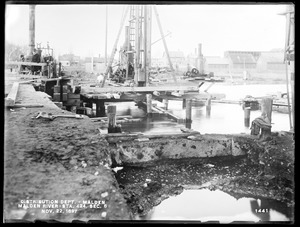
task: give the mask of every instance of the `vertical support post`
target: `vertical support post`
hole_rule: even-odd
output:
[[[187,123],[192,122],[192,102],[189,98],[186,102],[186,121]]]
[[[168,99],[163,99],[163,102],[165,110],[168,110]]]
[[[290,78],[291,76],[290,80],[291,88],[292,102],[292,106],[291,110],[292,114],[292,127],[290,128],[294,129],[295,125],[295,96],[294,91],[295,87],[294,80],[295,75],[294,74],[294,62],[291,62],[291,67],[293,71],[293,72],[290,73]]]
[[[57,77],[57,73],[56,69],[57,71],[56,66],[56,62],[54,62],[53,65],[53,70],[52,68],[53,72],[53,78],[56,78]]]
[[[59,62],[58,75],[59,78],[61,75],[61,64],[62,66],[61,62]]]
[[[147,94],[146,96],[147,104],[147,114],[151,115],[152,113],[152,95],[151,94]]]
[[[29,43],[30,51],[30,55],[32,54],[35,47],[35,5],[30,5],[29,8]]]
[[[262,116],[267,116],[271,124],[272,120],[272,109],[273,99],[269,98],[264,98],[264,100],[263,98],[261,102],[262,112]]]
[[[182,109],[185,109],[186,107],[186,99],[183,99],[182,102]]]
[[[250,125],[250,119],[251,107],[245,107],[244,110],[244,123],[245,127],[249,127]]]
[[[109,105],[107,108],[108,124],[108,133],[114,133],[116,128],[116,106],[114,105]]]
[[[151,38],[152,30],[151,32],[152,28],[152,8],[151,6],[147,6],[148,10],[147,19],[147,35],[146,33],[147,37],[147,54],[148,66],[150,69],[151,65],[151,40],[152,36]]]
[[[104,101],[101,101],[97,100],[96,103],[96,117],[104,117],[105,115],[105,108]]]
[[[140,10],[140,6],[136,4],[135,15],[136,13],[135,18],[135,53],[135,73],[134,78],[135,84],[138,84],[138,81],[140,69],[140,58],[139,60],[140,54],[140,29],[139,31],[140,26],[139,24],[140,20],[140,16],[139,14]]]
[[[48,75],[47,76],[49,80],[51,77],[50,69],[50,65],[48,65],[47,68]],[[42,71],[43,71],[43,70],[42,69]]]
[[[148,53],[147,48],[147,42],[148,38],[147,35],[148,35],[147,31],[148,27],[147,29],[148,19],[147,21],[148,13],[148,6],[146,5],[144,5],[144,44],[143,42],[144,46],[144,50],[143,54],[144,58],[144,65],[145,81],[147,87],[149,83],[148,72],[148,66],[147,51]]]
[[[206,106],[206,116],[209,117],[211,113],[211,94],[207,99],[205,104]]]
[[[126,44],[127,48],[126,61],[126,80],[128,80],[129,66],[130,63],[129,58],[129,53],[127,52],[131,51],[130,46],[130,27],[128,26],[124,27],[127,29],[125,29],[126,35]]]
[[[107,35],[108,21],[108,6],[106,6],[106,15],[105,22],[106,20],[105,35],[105,67],[107,67]]]
[[[272,109],[273,99],[269,98],[264,98],[261,102],[262,112],[262,116],[267,118],[270,124],[271,124],[272,116]],[[262,140],[263,139],[267,139],[265,138],[271,137],[271,127],[268,129],[262,128],[261,133]]]

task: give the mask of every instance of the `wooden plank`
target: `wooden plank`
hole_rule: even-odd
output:
[[[32,66],[46,66],[47,64],[48,63],[44,63],[28,62],[5,62],[6,65],[17,65]]]
[[[139,134],[127,134],[123,133],[105,134],[104,136],[110,144],[111,143],[118,143],[118,142],[134,140],[140,138],[157,139],[164,138],[173,139],[182,138],[186,138],[193,135],[199,135],[201,134],[197,131],[193,131],[188,133],[183,133],[165,134],[154,134],[149,135]]]
[[[18,82],[14,82],[12,87],[8,95],[5,99],[5,105],[8,107],[13,107],[15,104],[18,92],[19,87],[19,83]]]
[[[44,105],[38,104],[16,104],[12,107],[17,108],[21,108],[25,107],[26,108],[35,108],[44,107]]]
[[[244,102],[240,100],[224,100],[220,99],[222,100],[211,100],[212,103],[219,103],[234,104],[241,104]]]
[[[154,107],[161,111],[165,114],[169,116],[171,118],[177,121],[179,121],[183,119],[179,117],[163,109],[159,107]]]
[[[92,118],[90,119],[94,121],[101,120],[106,120],[109,118],[105,117],[94,117],[96,118]],[[133,117],[130,115],[124,115],[122,116],[116,116],[116,119],[131,118]]]
[[[135,119],[124,119],[116,120],[116,122],[117,124],[122,123],[127,123],[140,122],[144,120],[141,118],[137,118]],[[108,122],[107,120],[97,120],[101,122],[100,123],[106,124],[107,126]]]
[[[151,87],[111,87],[97,88],[83,87],[82,85],[81,90],[81,92],[84,93],[108,93],[108,92],[112,93],[123,92],[147,92],[152,93],[155,91],[180,91],[198,91],[198,90],[197,86],[171,86]]]

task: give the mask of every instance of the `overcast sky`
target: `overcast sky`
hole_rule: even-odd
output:
[[[202,43],[202,51],[205,56],[224,56],[224,51],[231,50],[260,51],[266,51],[276,48],[284,48],[285,42],[285,17],[277,14],[285,11],[286,5],[281,4],[253,5],[194,5],[189,4],[185,5],[156,5],[164,33],[173,33],[166,37],[167,44],[169,51],[183,51],[185,55],[195,52],[198,43]],[[106,5],[36,5],[35,42],[46,46],[48,41],[55,52],[55,56],[66,53],[73,53],[82,57],[104,55],[105,47],[105,11]],[[6,5],[5,26],[5,37],[7,41],[21,45],[29,45],[29,5]],[[124,9],[128,5],[108,5],[108,54],[110,54],[114,43],[116,39]],[[161,57],[164,50],[162,40],[152,46],[152,57]],[[160,38],[159,29],[153,11],[152,24],[152,43]],[[124,42],[124,28],[119,42],[118,49]],[[129,25],[126,20],[125,25]]]

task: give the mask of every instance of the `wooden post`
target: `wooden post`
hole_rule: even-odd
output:
[[[206,107],[206,116],[210,116],[211,112],[211,96],[209,96],[206,101],[206,105],[205,103]]]
[[[186,99],[183,99],[182,102],[182,109],[185,109],[186,107]]]
[[[107,108],[108,124],[108,133],[113,133],[115,132],[116,124],[116,106],[114,105],[109,105]]]
[[[192,122],[192,102],[191,100],[187,100],[186,103],[186,122]]]
[[[269,98],[263,98],[261,102],[262,116],[267,118],[270,124],[271,124],[272,116],[272,109],[273,99]],[[266,138],[271,137],[271,127],[268,129],[266,129],[262,128],[261,133],[262,140],[263,139],[268,139]]]
[[[168,99],[163,99],[164,109],[167,110],[168,110]]]
[[[273,99],[269,98],[263,98],[261,102],[262,116],[267,116],[271,124],[272,120],[272,109]]]
[[[249,127],[250,125],[250,117],[251,107],[245,107],[244,110],[244,123],[245,127]]]
[[[58,77],[62,76],[61,75],[61,68],[62,64],[63,63],[59,62],[58,73]]]
[[[151,94],[147,94],[146,96],[147,102],[147,114],[150,114],[151,116],[152,110],[152,95]]]
[[[104,117],[105,115],[105,108],[104,101],[97,101],[96,104],[96,117]]]
[[[187,129],[191,129],[191,122],[186,122],[185,125]]]
[[[5,100],[5,105],[8,107],[13,107],[15,104],[18,92],[19,87],[19,83],[18,82],[14,82],[12,87],[8,95]]]

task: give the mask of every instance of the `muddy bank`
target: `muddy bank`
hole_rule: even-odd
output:
[[[123,196],[119,191],[118,183],[109,167],[110,163],[108,148],[108,143],[100,136],[97,128],[89,119],[57,118],[52,121],[42,118],[36,119],[37,113],[41,111],[54,114],[71,114],[53,106],[56,105],[47,105],[47,101],[39,98],[34,101],[44,104],[44,108],[16,108],[12,110],[5,109],[4,167],[4,220],[10,220],[15,219],[28,221],[53,219],[58,221],[69,222],[76,220],[86,221],[91,220],[127,220],[131,218],[129,211]],[[20,200],[75,200],[78,204],[84,201],[101,201],[101,205],[96,208],[85,208],[75,207],[68,213],[66,209],[60,210],[53,209],[52,213],[42,213],[42,209],[36,208],[19,208]],[[36,95],[22,86],[19,94],[25,103]]]
[[[249,149],[245,155],[237,156],[223,156],[199,158],[191,158],[154,161],[137,165],[127,165],[121,170],[116,173],[116,177],[119,183],[123,194],[134,215],[140,215],[142,219],[155,206],[168,197],[179,194],[185,189],[199,189],[206,188],[212,190],[218,189],[227,193],[236,198],[244,197],[259,198],[274,200],[285,204],[290,208],[285,212],[292,220],[294,213],[294,143],[293,136],[288,133],[281,132],[272,134],[272,139],[268,141],[260,141],[252,138],[253,147],[257,149]]]

